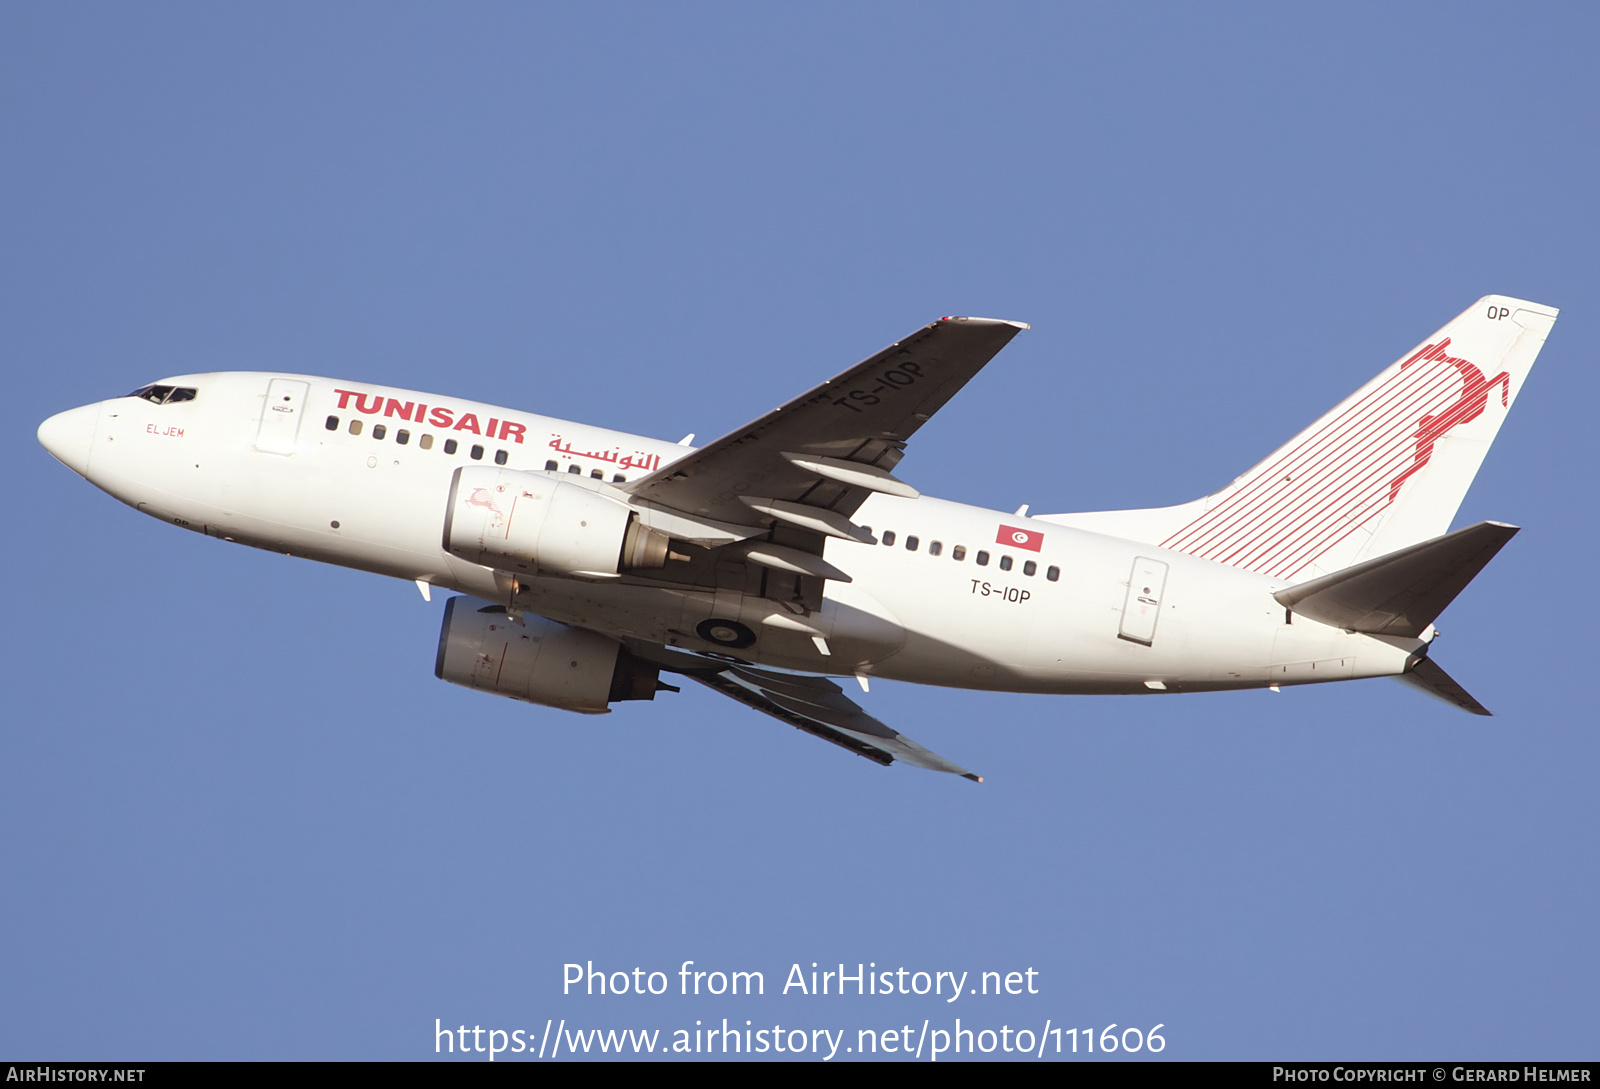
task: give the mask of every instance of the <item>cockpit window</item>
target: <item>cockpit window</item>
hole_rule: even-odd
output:
[[[127,396],[145,399],[156,404],[164,404],[195,400],[198,391],[190,387],[176,387],[164,385],[148,385],[132,392]]]

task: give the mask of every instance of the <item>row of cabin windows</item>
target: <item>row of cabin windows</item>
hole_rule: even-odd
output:
[[[546,461],[544,468],[548,471],[559,471],[560,467],[558,461],[551,459]],[[570,464],[565,471],[569,474],[582,475],[582,466],[575,464]],[[604,471],[597,468],[591,470],[589,475],[595,480],[604,480]],[[613,473],[612,483],[620,483],[627,481],[626,475],[619,473]]]
[[[1038,572],[1038,564],[1033,560],[1024,560],[1021,573],[1032,578]],[[1013,569],[1014,559],[1010,554],[1002,554],[997,564],[1000,570],[1009,571]],[[918,551],[921,545],[920,537],[908,535],[903,542],[907,551]],[[958,562],[966,560],[967,548],[963,545],[956,545],[951,550],[951,558]],[[885,530],[880,539],[884,546],[892,547],[897,543],[896,531]],[[992,558],[988,551],[980,550],[975,553],[974,561],[979,566],[987,566]],[[937,556],[942,555],[944,547],[942,542],[936,540],[928,543],[928,555]],[[1060,567],[1051,564],[1046,570],[1046,578],[1050,581],[1059,581]],[[870,535],[871,527],[863,527]]]
[[[388,429],[386,424],[373,424],[370,434],[371,439],[380,441],[386,438]],[[433,449],[434,436],[428,432],[418,437],[418,446],[423,450]],[[362,435],[364,423],[359,419],[350,419],[347,432],[354,436]],[[400,445],[407,445],[411,438],[411,431],[404,429],[397,429],[393,440]],[[446,438],[442,446],[444,453],[452,455],[458,451],[458,442],[453,438]],[[509,459],[508,450],[497,449],[493,459],[496,465],[506,465]],[[330,415],[325,420],[325,430],[337,431],[341,425],[338,416]],[[481,445],[475,444],[470,447],[469,456],[475,460],[482,460],[486,449]],[[559,463],[553,459],[545,462],[546,471],[559,471]],[[602,481],[605,475],[601,469],[592,469],[589,476]],[[576,464],[568,466],[567,473],[581,475],[582,467]],[[612,477],[615,483],[626,482],[626,477],[618,472]]]
[[[370,433],[370,438],[381,441],[388,436],[388,426],[383,424],[373,424]],[[350,435],[359,436],[363,433],[364,423],[361,419],[350,419],[347,430]],[[397,429],[393,440],[399,445],[409,445],[412,433],[406,429]],[[434,447],[434,435],[425,433],[418,437],[418,446],[425,451]],[[443,441],[443,452],[454,455],[460,447],[456,439],[448,438]],[[475,460],[482,460],[486,451],[482,445],[475,444],[470,447],[469,456]],[[500,449],[495,452],[493,461],[498,465],[505,465],[509,457],[507,450]],[[330,415],[326,418],[325,429],[335,431],[339,429],[340,421],[337,416]]]

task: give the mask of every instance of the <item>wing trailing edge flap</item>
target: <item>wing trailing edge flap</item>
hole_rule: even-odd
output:
[[[1423,658],[1418,660],[1412,670],[1394,678],[1429,695],[1476,715],[1489,716],[1493,714],[1468,693],[1463,687],[1429,659]]]
[[[1482,522],[1277,592],[1276,601],[1300,615],[1342,629],[1378,635],[1418,637],[1517,532],[1518,527],[1495,522]]]
[[[731,664],[716,672],[708,669],[683,670],[684,675],[801,730],[838,745],[868,759],[886,766],[897,760],[924,769],[952,773],[980,783],[983,778],[929,751],[870,715],[842,693],[838,685],[822,677],[788,675]]]

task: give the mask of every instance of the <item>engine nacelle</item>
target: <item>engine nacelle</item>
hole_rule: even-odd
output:
[[[609,702],[653,699],[659,685],[659,668],[638,659],[619,643],[600,634],[531,615],[514,620],[504,608],[461,595],[448,600],[442,626],[435,673],[442,680],[508,697],[580,713],[599,714],[609,712]]]
[[[636,516],[625,504],[589,489],[544,474],[479,466],[459,468],[453,477],[444,522],[443,547],[452,554],[478,564],[531,575],[615,574],[624,569],[662,568],[667,560],[669,537],[640,524]]]

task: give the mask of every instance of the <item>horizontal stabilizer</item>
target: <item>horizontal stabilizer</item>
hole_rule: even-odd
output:
[[[1492,714],[1437,665],[1427,658],[1418,661],[1412,671],[1399,675],[1396,679],[1429,695],[1477,715],[1488,716]]]
[[[1341,629],[1379,635],[1418,637],[1519,529],[1497,522],[1482,522],[1286,589],[1273,595],[1280,604],[1310,619]]]

